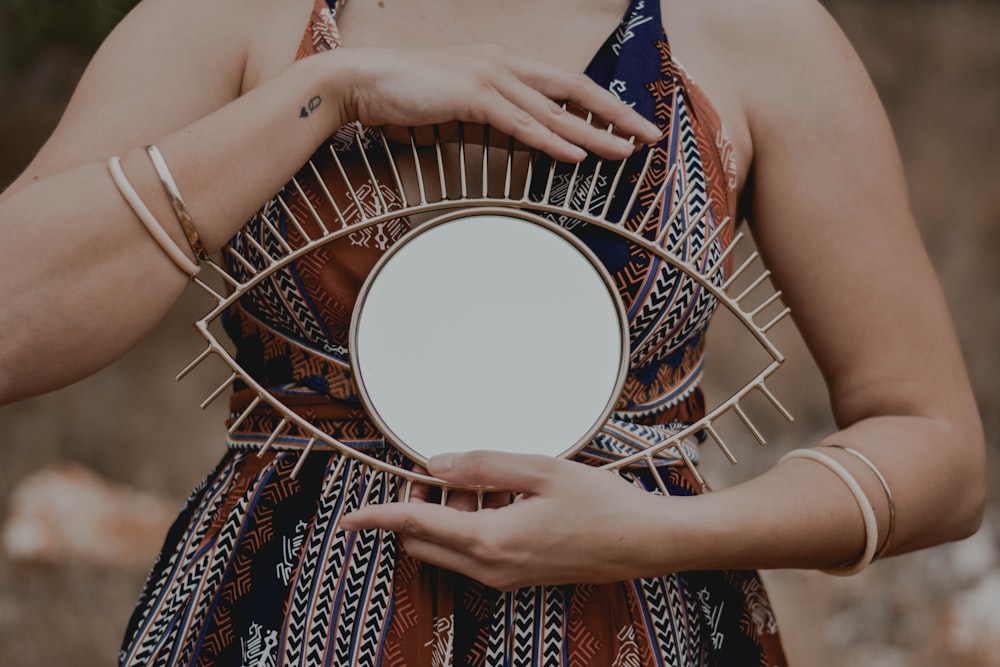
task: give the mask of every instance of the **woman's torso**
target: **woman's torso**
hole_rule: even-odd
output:
[[[598,171],[594,176],[593,200],[607,200],[613,217],[626,216],[622,225],[677,254],[677,260],[695,262],[709,281],[721,284],[726,270],[715,270],[732,235],[738,175],[730,141],[714,106],[673,57],[658,4],[634,0],[621,7],[608,5],[574,17],[593,44],[577,45],[552,63],[582,70],[663,129],[665,137],[652,149],[643,148],[624,170],[621,186],[636,182],[635,207],[622,211],[628,196]],[[350,419],[358,443],[377,438],[362,414],[347,362],[347,322],[360,286],[376,261],[418,218],[404,216],[378,224],[379,243],[363,225],[347,236],[314,250],[247,295],[230,314],[227,330],[238,347],[237,358],[261,385],[297,396],[299,408],[322,412],[326,419]],[[630,372],[615,412],[630,422],[651,420],[659,424],[692,423],[705,410],[698,389],[704,345],[703,333],[716,303],[706,290],[637,246],[595,229],[573,231],[596,253],[611,274],[626,308],[631,337]],[[347,128],[332,140],[343,168],[358,172],[344,183],[322,149],[294,181],[232,240],[230,251],[244,260],[230,264],[241,281],[242,266],[267,264],[254,250],[282,243],[299,246],[301,228],[285,218],[340,220],[353,227],[363,210],[378,208],[375,201],[365,203],[366,173],[356,154],[353,130]],[[484,20],[483,11],[465,11],[434,26],[434,16],[412,8],[379,26],[376,13],[387,9],[371,2],[329,3],[314,0],[310,27],[296,51],[299,58],[359,43],[381,47],[391,43],[465,45],[524,22],[504,14],[495,25]],[[560,187],[585,187],[561,167],[552,187],[553,197]],[[254,397],[239,383],[231,407],[242,411]],[[456,146],[445,145],[445,166],[462,164],[453,154]],[[244,422],[256,433],[266,433],[274,424]],[[529,185],[533,201],[540,201],[542,182]],[[390,210],[399,205],[399,195],[384,191]],[[415,196],[404,177],[402,186],[408,200]],[[662,209],[653,200],[669,189]],[[536,47],[538,58],[558,52]],[[499,170],[496,189],[502,190],[504,174]],[[527,152],[514,161],[526,168]],[[325,425],[339,433],[342,423]],[[285,240],[271,238],[281,228]],[[347,13],[360,5],[359,14]],[[547,5],[547,13],[560,7]]]

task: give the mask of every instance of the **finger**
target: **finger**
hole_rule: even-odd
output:
[[[467,117],[460,120],[489,125],[507,135],[512,136],[526,145],[537,149],[560,161],[577,163],[585,159],[587,155],[586,150],[572,142],[541,122],[537,117],[496,89],[492,94],[482,94],[470,106]],[[545,98],[534,92],[534,99],[530,103],[536,114],[544,104]],[[530,89],[521,84],[520,98],[531,98]],[[508,84],[508,88],[514,88],[513,84]]]
[[[429,485],[418,482],[413,482],[410,487],[409,495],[405,499],[400,497],[408,502],[420,503],[429,502],[432,489]]]
[[[453,491],[448,491],[445,504],[449,507],[457,510],[466,512],[479,510],[481,501],[480,502],[481,495],[474,492],[455,490]]]
[[[428,461],[428,469],[434,475],[446,481],[462,485],[488,487],[509,491],[532,494],[540,492],[559,466],[574,464],[547,456],[490,451],[475,451],[435,456]]]
[[[658,141],[664,132],[655,124],[624,103],[610,91],[600,86],[583,73],[570,73],[552,66],[523,59],[514,59],[511,67],[523,81],[548,98],[556,100],[564,100],[579,107],[612,124],[622,135],[633,136],[642,143],[652,143]]]
[[[440,544],[446,544],[460,550],[468,550],[475,542],[475,535],[479,532],[474,513],[466,512],[432,503],[387,503],[376,505],[371,505],[344,515],[339,524],[341,529],[352,531],[370,529],[380,529],[414,537]]]
[[[624,159],[634,152],[634,145],[628,140],[618,136],[604,128],[592,125],[588,118],[580,116],[514,77],[500,79],[497,83],[498,90],[516,106],[522,109],[538,122],[558,136],[574,145],[585,148],[603,157],[613,159]]]
[[[487,509],[499,509],[507,506],[512,503],[512,494],[508,492],[503,492],[499,493],[487,493],[483,494],[482,508]]]
[[[464,552],[443,545],[412,537],[401,538],[402,547],[408,555],[416,559],[447,570],[459,573],[476,580],[488,586],[504,591],[511,590],[520,585],[526,585],[528,582],[518,580],[519,571],[515,568],[487,564]]]
[[[438,567],[470,576],[474,578],[477,571],[475,561],[467,554],[449,546],[411,536],[404,536],[400,538],[400,543],[408,555],[416,559]]]
[[[419,481],[412,481],[408,480],[404,483],[408,485],[408,492],[400,495],[400,499],[409,502],[429,502],[432,489],[433,488],[429,485]],[[427,468],[419,464],[413,464],[411,471],[423,475],[428,475]]]

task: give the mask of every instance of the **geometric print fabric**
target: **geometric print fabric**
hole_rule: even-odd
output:
[[[391,533],[338,531],[338,517],[364,503],[392,502],[400,491],[398,478],[335,452],[313,452],[292,478],[300,454],[277,445],[261,457],[255,452],[276,422],[263,411],[235,429],[222,462],[194,492],[170,532],[131,621],[119,661],[121,665],[210,665],[253,666],[376,665],[573,666],[784,665],[784,659],[767,596],[755,572],[692,572],[606,585],[534,587],[503,594],[463,577],[419,563],[400,550]],[[592,60],[586,73],[665,129],[665,138],[652,149],[648,182],[641,187],[635,210],[617,212],[624,224],[651,239],[661,238],[684,261],[696,256],[704,269],[720,260],[732,232],[711,235],[736,208],[731,163],[719,117],[671,57],[657,1],[633,0],[618,28]],[[367,427],[346,362],[345,322],[350,310],[350,293],[340,298],[336,290],[365,274],[406,227],[389,223],[370,234],[334,243],[271,277],[226,315],[225,328],[237,345],[239,361],[263,384],[329,424],[338,439],[400,466],[405,463]],[[705,289],[658,258],[617,245],[611,235],[580,227],[571,228],[607,266],[626,306],[630,335],[630,369],[611,424],[620,437],[596,441],[581,457],[597,462],[701,417],[705,411],[699,387],[705,331],[715,303]],[[698,488],[688,471],[666,455],[661,468],[622,471],[628,480],[651,493],[692,494]],[[338,47],[337,16],[343,3],[317,1],[299,56]],[[271,238],[258,216],[232,243],[253,264],[253,251],[245,234],[264,247],[295,240],[277,200],[261,211],[287,238]],[[291,192],[288,206],[309,207],[309,193]],[[667,187],[662,209],[646,215],[660,187]],[[343,132],[333,142],[364,141],[364,133]],[[584,180],[569,196],[592,189]],[[246,400],[237,383],[234,406]],[[561,174],[557,172],[552,193],[559,194]],[[231,262],[228,268],[238,277],[241,267]],[[596,186],[593,206],[603,204]]]

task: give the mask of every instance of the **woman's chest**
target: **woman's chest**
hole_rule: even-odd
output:
[[[602,53],[618,58],[618,43],[627,43],[632,34],[662,30],[660,23],[670,25],[670,35],[682,34],[682,40],[671,40],[672,54],[707,93],[731,140],[741,185],[748,170],[751,152],[749,134],[740,105],[739,83],[727,79],[727,69],[698,31],[703,21],[699,13],[710,10],[686,6],[689,0],[660,4],[658,0],[514,0],[501,5],[483,0],[331,0],[329,5],[338,43],[346,47],[432,48],[484,44],[500,45],[515,54],[581,73]],[[286,0],[272,4],[254,19],[243,85],[246,93],[290,65],[307,30],[312,11],[329,7],[324,0]],[[654,46],[646,45],[646,57],[655,59],[663,56]],[[628,57],[636,57],[635,46],[628,46]],[[680,41],[685,51],[678,53],[676,41]],[[616,51],[608,54],[609,43]]]
[[[570,71],[584,71],[604,43],[618,28],[630,5],[629,0],[514,0],[500,4],[492,2],[460,0],[424,0],[417,2],[406,0],[363,0],[344,4],[337,17],[342,45],[347,46],[384,46],[426,48],[488,44],[499,45],[520,56],[549,64]]]

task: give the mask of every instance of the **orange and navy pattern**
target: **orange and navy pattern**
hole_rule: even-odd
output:
[[[605,585],[543,586],[502,593],[461,576],[415,561],[398,547],[393,535],[377,531],[339,532],[339,517],[362,504],[396,500],[398,480],[357,460],[324,450],[308,456],[293,479],[300,453],[281,447],[303,439],[293,427],[263,457],[256,454],[281,417],[258,408],[229,435],[229,450],[219,465],[194,492],[170,532],[134,614],[120,656],[121,665],[306,666],[578,666],[785,665],[774,617],[756,572],[689,572]],[[676,250],[677,257],[705,269],[720,261],[732,238],[731,227],[719,229],[737,208],[732,153],[717,113],[672,58],[657,0],[632,0],[621,22],[591,61],[586,73],[665,129],[632,210],[613,198],[609,210],[625,226]],[[288,405],[343,442],[400,466],[402,456],[384,441],[362,410],[347,360],[348,322],[362,281],[379,258],[409,227],[398,219],[339,238],[269,276],[224,317],[242,367]],[[699,387],[706,330],[716,303],[707,290],[662,259],[632,247],[616,235],[571,220],[564,224],[593,250],[612,274],[628,313],[631,343],[629,376],[609,428],[580,457],[595,464],[698,420],[706,411]],[[267,265],[259,250],[306,242],[291,216],[314,235],[323,219],[348,224],[397,196],[392,190],[324,193],[306,169],[233,238],[228,269],[238,278],[246,268]],[[624,470],[622,476],[652,493],[687,495],[699,492],[689,471],[666,456],[661,468]],[[317,0],[298,57],[339,47],[337,18],[345,0]],[[591,190],[595,208],[614,195],[602,183],[573,182],[567,171],[557,170],[551,191],[573,196]],[[365,128],[346,128],[330,140],[334,150],[348,151],[354,142],[369,140]],[[255,398],[239,385],[230,402],[236,416]],[[626,167],[625,176],[636,182],[647,153],[639,152]],[[326,146],[311,161],[320,173],[334,169]],[[658,210],[649,211],[662,186],[667,194]],[[340,212],[329,205],[327,195],[336,198]]]

